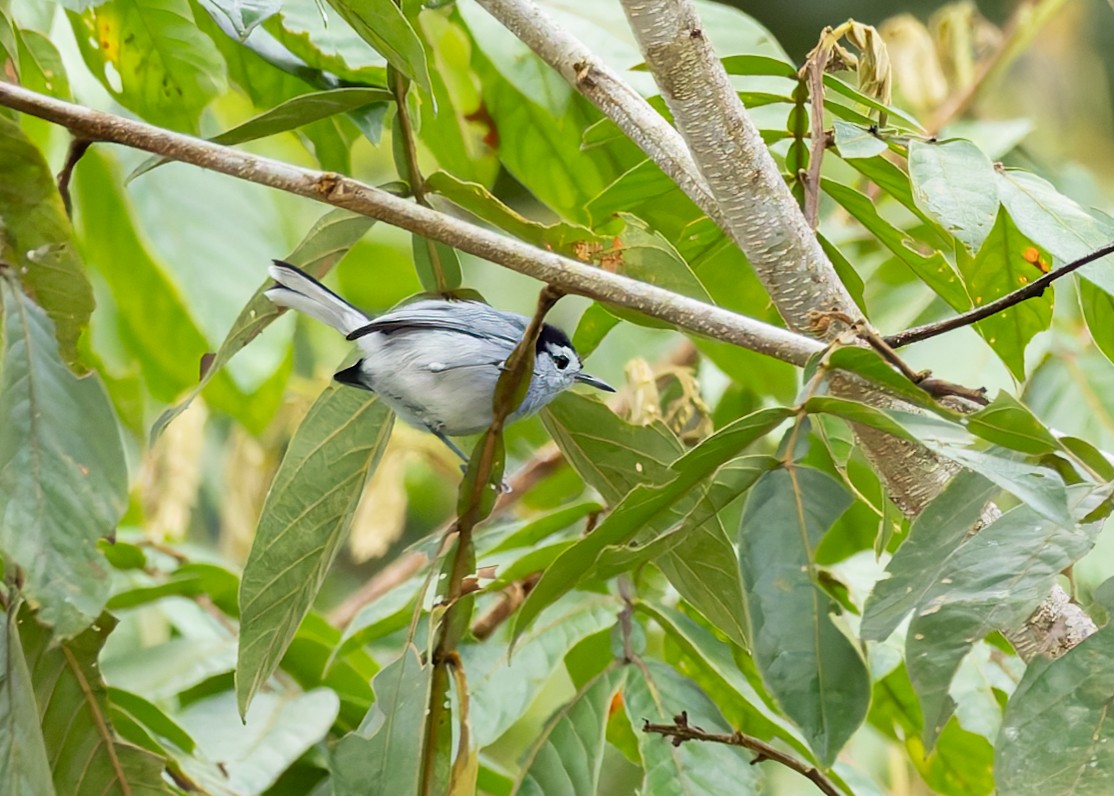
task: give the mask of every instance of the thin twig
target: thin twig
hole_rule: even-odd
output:
[[[513,615],[523,603],[528,595],[540,578],[542,572],[535,572],[519,580],[513,582],[502,590],[498,601],[486,612],[474,621],[471,628],[472,633],[480,642],[489,638],[499,626]]]
[[[63,202],[64,208],[68,217],[72,218],[72,201],[69,189],[73,171],[77,163],[89,148],[93,142],[87,139],[76,137],[71,140],[63,167],[57,176],[58,190]]]
[[[895,349],[979,322],[1026,300],[1042,295],[1045,289],[1055,281],[1101,258],[1114,253],[1114,243],[1110,243],[1060,268],[1046,274],[1034,281],[1008,294],[985,305],[943,321],[931,323],[909,329],[883,338],[886,344]]]
[[[931,378],[931,371],[914,371],[896,352],[888,342],[864,320],[855,320],[844,313],[836,312],[815,313],[815,315],[826,320],[836,320],[850,327],[852,333],[872,347],[877,353],[911,382],[936,399],[953,396],[984,406],[989,404],[985,388],[971,388],[940,379]]]
[[[120,144],[295,194],[371,217],[435,240],[558,287],[567,292],[638,311],[695,334],[730,343],[801,366],[823,347],[818,341],[667,290],[550,252],[395,196],[338,174],[303,168],[52,98],[11,84],[0,82],[0,104],[64,126],[79,137]]]
[[[678,746],[687,741],[700,741],[717,743],[745,748],[755,752],[757,756],[751,761],[752,765],[768,760],[772,760],[798,773],[812,781],[820,791],[828,796],[842,796],[834,783],[815,767],[796,759],[761,740],[738,731],[731,733],[709,733],[698,727],[689,724],[686,710],[674,717],[674,724],[654,724],[644,719],[643,732],[659,734],[671,738],[674,746]]]

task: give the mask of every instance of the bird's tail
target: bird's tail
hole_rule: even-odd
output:
[[[368,316],[338,296],[315,279],[294,266],[279,260],[274,260],[268,271],[277,284],[265,291],[265,295],[276,305],[295,309],[331,326],[346,335],[366,325],[370,320]]]

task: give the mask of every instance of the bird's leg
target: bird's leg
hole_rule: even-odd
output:
[[[442,441],[447,447],[463,461],[462,470],[466,469],[467,464],[469,461],[469,457],[454,443],[442,432],[431,427],[427,427],[429,431]]]
[[[429,431],[436,436],[454,453],[464,462],[460,466],[462,473],[466,473],[469,460],[469,457],[442,432],[429,427]],[[499,486],[500,491],[505,494],[511,492],[512,490],[508,482],[503,480]]]

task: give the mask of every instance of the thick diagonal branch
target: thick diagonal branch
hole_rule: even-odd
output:
[[[585,296],[608,304],[633,309],[697,335],[724,341],[801,366],[823,347],[818,342],[760,321],[547,251],[416,204],[342,175],[302,168],[143,123],[69,103],[0,81],[0,104],[69,128],[76,137],[92,141],[117,143],[350,210],[427,237],[560,288],[567,293]]]

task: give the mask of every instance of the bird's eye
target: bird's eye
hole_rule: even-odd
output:
[[[562,354],[557,354],[552,357],[556,367],[560,370],[565,370],[570,363],[570,358]]]

